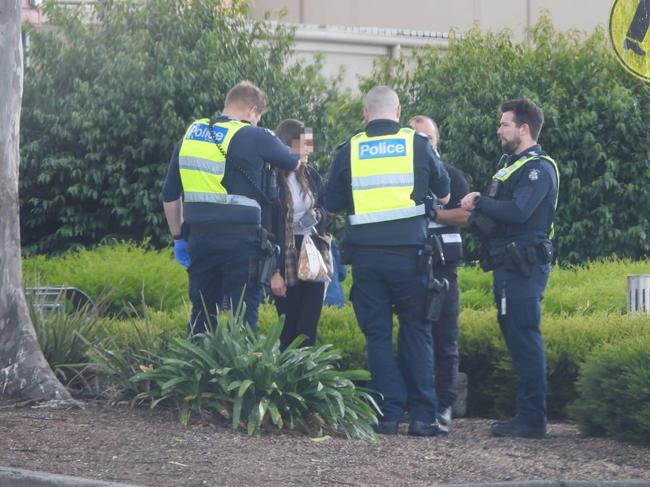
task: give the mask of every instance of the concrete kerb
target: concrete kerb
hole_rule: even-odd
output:
[[[0,467],[0,487],[139,487],[134,485],[99,481],[61,475],[57,475],[44,472],[38,472],[20,469]]]
[[[445,487],[650,487],[650,479],[648,480],[630,480],[608,481],[573,481],[551,480],[523,481],[512,481],[506,482],[484,483],[452,484],[444,484]],[[443,484],[435,484],[429,487],[441,487]]]

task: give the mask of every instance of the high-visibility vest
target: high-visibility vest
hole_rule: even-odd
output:
[[[226,156],[230,142],[237,131],[248,124],[234,120],[212,124],[213,130],[210,130],[210,121],[206,118],[195,121],[191,124],[184,135],[179,152],[179,166],[181,182],[183,189],[183,203],[200,203],[233,204],[261,208],[258,202],[245,196],[228,194],[226,188],[222,185],[226,164]]]
[[[557,207],[559,195],[560,176],[558,167],[556,161],[547,155],[541,155],[533,153],[529,153],[519,159],[512,164],[499,169],[492,179],[500,183],[504,183],[515,173],[530,161],[538,159],[544,159],[551,163],[555,171],[557,182],[557,190],[554,205],[556,211]],[[549,238],[552,239],[554,235],[554,225],[552,222],[549,234]]]
[[[426,214],[424,204],[418,205],[411,199],[414,185],[414,137],[415,131],[409,128],[403,128],[395,134],[369,137],[365,132],[355,135],[350,141],[351,184],[354,207],[354,214],[348,216],[350,225],[357,225],[410,218]]]

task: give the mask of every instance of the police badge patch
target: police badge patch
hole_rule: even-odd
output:
[[[531,169],[528,175],[529,180],[534,181],[538,180],[540,171],[536,169]]]

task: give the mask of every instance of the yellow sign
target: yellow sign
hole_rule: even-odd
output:
[[[617,58],[628,72],[645,81],[650,81],[650,36],[648,32],[650,25],[650,0],[615,0],[611,9],[609,21],[609,29],[612,45]]]

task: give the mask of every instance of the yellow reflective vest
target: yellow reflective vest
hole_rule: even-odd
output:
[[[410,218],[426,214],[424,205],[416,205],[411,198],[414,185],[414,130],[406,127],[394,134],[369,137],[365,132],[355,135],[350,141],[351,180],[354,214],[348,216],[350,225],[357,225]]]
[[[184,135],[179,152],[179,167],[184,203],[200,203],[233,204],[260,208],[259,203],[251,198],[239,195],[229,195],[226,189],[222,184],[226,165],[226,156],[230,142],[237,131],[248,125],[239,121],[233,120],[213,124],[211,132],[209,120],[205,118],[196,121],[191,124]]]
[[[512,164],[499,169],[492,179],[500,183],[504,183],[515,173],[527,163],[533,160],[540,159],[544,159],[551,163],[555,171],[557,182],[557,191],[554,206],[555,209],[557,209],[559,195],[560,173],[556,161],[547,155],[543,155],[533,154],[535,155],[525,156],[519,159]],[[552,222],[549,234],[551,240],[554,236],[554,225]]]

